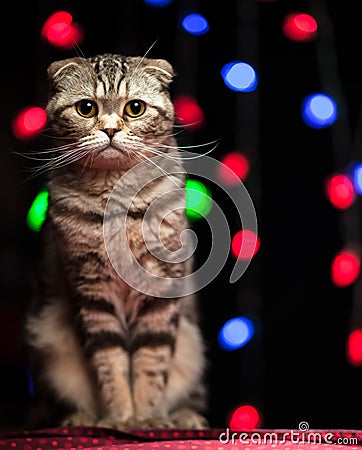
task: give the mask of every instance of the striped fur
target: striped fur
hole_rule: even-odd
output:
[[[158,152],[176,151],[176,144],[172,135],[174,112],[167,88],[173,77],[172,67],[166,61],[116,55],[101,55],[90,59],[76,58],[52,63],[48,70],[51,88],[47,111],[50,130],[55,138],[54,159],[46,168],[51,168],[49,175],[49,212],[43,232],[42,254],[36,272],[36,285],[25,323],[29,360],[35,377],[36,405],[39,417],[32,411],[33,426],[62,424],[83,425],[96,424],[121,428],[169,426],[201,428],[206,426],[206,421],[192,406],[204,404],[203,374],[205,362],[203,342],[197,322],[194,296],[171,299],[151,298],[129,287],[115,272],[108,258],[103,238],[103,216],[108,197],[119,178],[131,167]],[[137,259],[142,263],[151,265],[156,274],[163,276],[183,276],[191,271],[187,263],[165,264],[153,257],[146,248],[141,235],[144,212],[158,194],[172,187],[172,180],[162,176],[134,200],[128,216],[129,240]],[[176,209],[161,226],[161,235],[170,248],[178,248],[180,234],[187,226],[184,212]],[[87,118],[77,114],[76,105],[83,98],[97,103],[98,113],[93,117]],[[129,100],[142,100],[147,108],[141,117],[129,118],[123,111]],[[128,202],[126,191],[120,201]]]

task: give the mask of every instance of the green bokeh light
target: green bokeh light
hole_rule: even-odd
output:
[[[212,202],[211,193],[205,184],[199,181],[192,179],[188,179],[185,184],[186,194],[186,215],[189,219],[194,220],[198,220],[206,216],[210,211],[212,207]]]
[[[40,231],[44,221],[46,217],[48,206],[48,189],[44,189],[40,191],[34,200],[29,210],[26,218],[26,222],[28,226],[32,231],[36,232]]]

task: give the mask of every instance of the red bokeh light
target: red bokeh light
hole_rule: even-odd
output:
[[[238,184],[239,180],[244,181],[248,174],[250,166],[248,159],[242,154],[238,152],[231,152],[224,157],[221,161],[222,164],[218,170],[218,176],[220,180],[226,185],[231,186]],[[227,168],[231,169],[235,174],[239,178],[232,176]]]
[[[348,176],[342,174],[338,174],[331,177],[327,180],[326,187],[326,193],[329,200],[332,204],[336,208],[341,210],[349,208],[353,203],[356,197],[353,182]]]
[[[359,366],[362,365],[362,329],[356,329],[350,333],[347,343],[347,357],[351,365]]]
[[[65,24],[69,25],[72,23],[73,19],[72,15],[68,12],[64,11],[57,11],[48,17],[48,18],[43,25],[41,32],[41,35],[45,38],[47,38],[49,30],[50,30],[52,26],[59,24]]]
[[[201,128],[204,124],[205,120],[204,114],[201,108],[195,99],[191,96],[180,96],[175,99],[174,103],[175,111],[177,118],[182,125],[188,128],[193,129],[197,129]]]
[[[65,11],[58,11],[49,16],[49,17],[44,24],[41,31],[42,37],[48,40],[52,45],[64,48],[72,48],[76,44],[82,42],[83,35],[82,31],[78,24],[73,23],[73,18],[71,14]]]
[[[349,251],[342,251],[335,256],[332,263],[331,270],[331,277],[334,284],[339,287],[345,287],[351,284],[356,280],[359,275],[360,271],[360,259],[358,255],[353,252]]]
[[[13,122],[13,132],[16,137],[20,139],[26,139],[30,138],[34,136],[45,126],[47,119],[46,111],[42,108],[34,106],[23,109],[18,114]]]
[[[305,13],[293,12],[285,17],[282,28],[284,34],[290,39],[294,41],[310,41],[316,37],[317,29],[318,28],[317,23],[313,17]]]
[[[234,257],[240,259],[244,260],[252,258],[257,252],[260,246],[260,242],[259,238],[257,234],[250,230],[239,230],[234,236],[232,240],[231,246],[231,250]]]
[[[251,430],[257,428],[260,424],[260,416],[257,410],[253,406],[249,405],[243,405],[238,408],[233,412],[229,422],[229,428],[232,430]]]

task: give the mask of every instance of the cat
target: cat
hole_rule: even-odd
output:
[[[34,427],[63,425],[106,426],[120,429],[158,427],[207,428],[209,423],[205,417],[206,393],[204,378],[206,360],[204,343],[199,323],[194,295],[167,298],[151,297],[129,286],[118,276],[108,258],[102,234],[105,208],[112,189],[120,178],[139,162],[160,154],[175,153],[177,146],[173,133],[175,114],[169,88],[174,76],[172,65],[165,60],[109,54],[89,58],[78,57],[52,62],[48,68],[50,90],[46,109],[48,121],[47,128],[57,145],[44,154],[50,161],[43,166],[48,170],[49,208],[42,232],[41,256],[35,270],[34,295],[25,316],[25,342],[35,387],[34,404],[30,415]],[[141,261],[148,261],[157,275],[181,277],[191,272],[189,261],[173,265],[160,262],[149,253],[143,240],[141,227],[145,211],[159,193],[171,189],[175,179],[184,184],[184,174],[173,178],[165,175],[150,183],[134,201],[127,214],[130,241],[134,243],[135,258]],[[170,246],[178,247],[180,233],[188,227],[184,209],[176,209],[161,225],[161,230]]]

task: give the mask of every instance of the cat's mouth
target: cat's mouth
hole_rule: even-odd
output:
[[[105,169],[109,170],[116,169],[128,169],[138,162],[135,153],[128,148],[123,141],[115,136],[109,136],[99,129],[95,134],[84,139],[83,144],[87,150],[85,156],[79,159],[76,164],[89,169]]]
[[[123,165],[129,158],[126,152],[119,148],[114,145],[113,146],[111,142],[107,145],[103,145],[95,151],[95,155],[90,162],[92,168],[106,169],[119,168],[123,166]]]
[[[132,153],[128,152],[118,143],[114,142],[110,139],[102,139],[101,143],[98,141],[96,145],[94,145],[90,153],[85,157],[81,158],[77,163],[86,168],[105,169],[112,169],[127,168],[132,165],[133,156]]]

